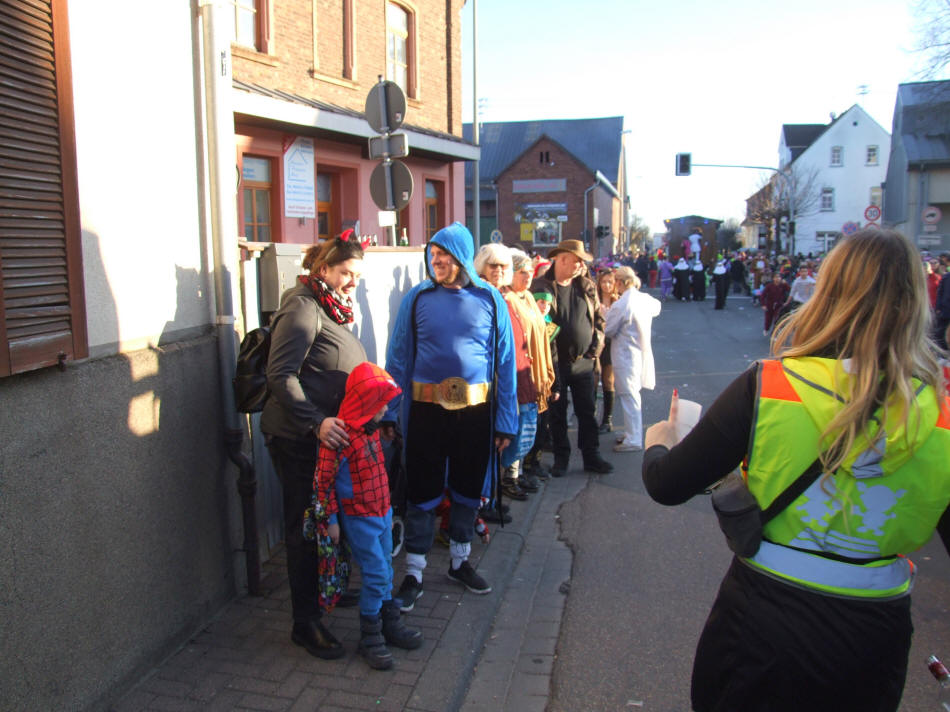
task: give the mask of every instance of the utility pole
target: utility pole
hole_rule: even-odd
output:
[[[475,146],[479,146],[478,82],[477,39],[477,0],[472,0],[473,27],[473,142]],[[473,211],[473,227],[474,247],[476,252],[480,245],[480,159],[476,158],[473,163],[472,205]]]

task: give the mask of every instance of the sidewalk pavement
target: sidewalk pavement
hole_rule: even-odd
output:
[[[574,497],[587,483],[577,452],[566,477],[551,479],[525,502],[510,502],[513,521],[503,527],[492,524],[490,544],[473,541],[471,562],[493,587],[489,595],[474,595],[446,576],[449,566],[448,548],[436,543],[430,553],[424,581],[424,594],[406,616],[407,623],[422,630],[426,640],[421,648],[410,652],[393,648],[395,667],[386,671],[373,671],[355,651],[359,637],[358,608],[336,609],[323,621],[343,643],[347,655],[336,661],[318,660],[290,641],[290,596],[283,553],[265,563],[262,597],[243,596],[228,604],[207,627],[162,663],[112,708],[116,712],[164,710],[318,710],[322,712],[366,710],[426,712],[500,710],[543,711],[546,705],[563,609],[570,582],[572,555],[558,537],[557,510],[563,502]],[[396,588],[404,576],[403,553],[394,560]]]

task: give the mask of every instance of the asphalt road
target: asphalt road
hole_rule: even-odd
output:
[[[579,496],[561,507],[561,534],[574,552],[571,585],[561,629],[548,708],[549,712],[607,711],[689,711],[689,688],[693,654],[702,626],[731,557],[705,495],[678,507],[662,507],[647,497],[640,477],[641,453],[611,453],[612,437],[602,435],[602,453],[617,467],[612,475],[593,477]],[[680,396],[710,406],[720,391],[755,359],[767,356],[768,342],[762,335],[762,313],[748,298],[730,295],[726,310],[715,311],[711,299],[701,303],[666,302],[653,330],[653,346],[657,364],[657,389],[643,394],[644,427],[666,416],[671,390],[678,387]],[[937,539],[911,557],[919,567],[913,606],[915,636],[901,709],[912,712],[936,709],[936,684],[927,671],[924,661],[931,652],[950,660],[950,559]],[[570,477],[581,477],[577,461]]]

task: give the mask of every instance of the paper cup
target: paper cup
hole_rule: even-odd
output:
[[[700,418],[702,410],[701,404],[685,399],[679,398],[677,406],[677,416],[675,422],[676,431],[678,440],[682,440],[698,422]]]

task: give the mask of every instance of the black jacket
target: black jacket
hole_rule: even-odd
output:
[[[309,286],[298,284],[283,295],[281,306],[271,320],[271,344],[266,371],[269,395],[262,412],[261,429],[265,434],[296,440],[303,439],[327,417],[336,416],[344,395],[346,379],[355,366],[367,359],[363,345],[349,329],[334,322],[319,306]]]

